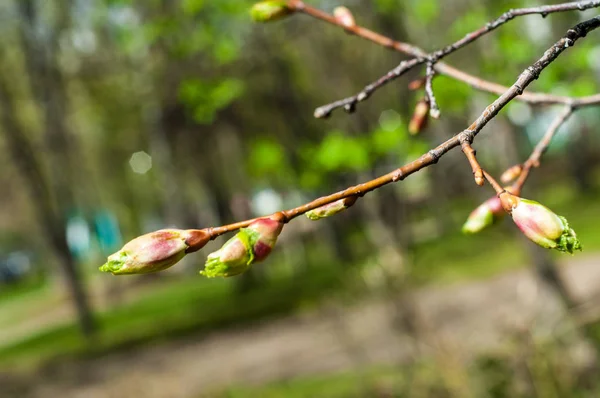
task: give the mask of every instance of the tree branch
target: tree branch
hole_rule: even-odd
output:
[[[524,89],[533,81],[538,78],[539,74],[565,50],[573,45],[579,39],[600,26],[600,16],[596,16],[575,26],[545,52],[542,57],[522,72],[514,84],[484,110],[481,114],[469,127],[413,161],[391,172],[372,180],[317,199],[295,208],[275,213],[271,217],[287,223],[296,217],[309,211],[341,199],[353,196],[361,197],[370,192],[390,183],[402,180],[414,173],[437,162],[444,154],[466,141],[470,143],[489,121],[495,117],[504,106],[523,93]],[[250,225],[256,218],[231,224],[202,230],[211,240],[221,235]],[[503,189],[488,174],[483,171],[485,177],[497,191]],[[544,150],[540,143],[540,149],[535,156],[539,157]]]
[[[357,103],[367,98],[376,90],[420,64],[431,63],[435,72],[463,82],[479,90],[499,95],[505,92],[509,88],[466,73],[439,60],[476,40],[514,18],[520,16],[535,14],[545,16],[552,13],[576,10],[584,10],[600,6],[600,0],[574,2],[536,7],[510,10],[496,19],[452,44],[447,46],[442,49],[429,53],[414,45],[398,41],[357,25],[345,25],[334,17],[299,0],[288,0],[288,7],[294,10],[331,24],[338,26],[346,31],[385,47],[415,57],[410,60],[401,62],[398,66],[376,81],[368,85],[358,94],[317,108],[314,113],[315,117],[320,118],[329,116],[333,110],[342,107],[348,112],[353,112]],[[569,104],[574,103],[578,106],[594,105],[600,102],[600,94],[586,97],[577,98],[532,92],[522,94],[518,100],[534,104]]]

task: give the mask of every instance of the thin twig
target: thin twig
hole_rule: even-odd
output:
[[[407,61],[403,61],[395,68],[374,82],[368,85],[360,92],[355,95],[317,108],[314,112],[314,116],[317,118],[321,118],[328,117],[332,111],[340,107],[344,107],[347,112],[351,113],[355,110],[355,106],[357,102],[363,101],[369,97],[376,90],[387,83],[401,76],[415,66],[422,62],[420,59],[412,59]]]
[[[489,174],[489,173],[485,171],[482,171],[483,174],[485,178],[490,184],[496,192],[499,196],[507,191]]]
[[[351,33],[385,47],[415,57],[409,61],[416,62],[411,68],[429,61],[433,64],[435,72],[465,83],[478,90],[500,95],[510,88],[479,78],[439,61],[442,58],[474,41],[517,16],[536,14],[545,16],[551,13],[575,10],[583,10],[600,6],[600,1],[588,1],[574,2],[538,7],[517,9],[508,11],[498,18],[454,43],[430,54],[418,47],[408,43],[397,41],[358,25],[347,26],[332,16],[299,0],[288,0],[288,7],[315,18],[337,26]],[[571,104],[575,107],[594,105],[600,103],[600,94],[578,98],[549,94],[530,92],[524,92],[517,100],[533,104]],[[353,111],[359,94],[320,107],[315,110],[315,117],[327,117],[335,108],[344,107],[348,111]],[[392,75],[390,79],[379,79],[380,84],[370,90],[369,94],[399,76],[392,73],[403,65],[401,64],[384,76]]]
[[[430,115],[437,120],[440,116],[440,112],[433,90],[432,83],[435,73],[434,66],[434,62],[428,62],[426,70],[425,91],[427,99],[429,103],[430,109]]]
[[[513,189],[518,192],[521,190],[529,175],[532,168],[539,167],[540,161],[541,158],[548,148],[554,136],[560,128],[572,114],[574,110],[572,106],[565,106],[559,114],[555,118],[540,141],[537,144],[528,159],[522,164],[523,168],[519,177],[513,185]]]
[[[482,168],[476,158],[476,151],[472,148],[471,144],[468,139],[463,139],[461,143],[461,147],[462,151],[467,158],[471,166],[473,173],[474,179],[477,185],[482,186],[485,181],[484,176],[484,172]]]
[[[433,149],[422,155],[417,159],[389,173],[372,180],[317,199],[295,208],[275,213],[270,217],[275,217],[283,222],[287,222],[309,211],[341,199],[352,196],[361,197],[370,192],[390,183],[402,180],[414,173],[437,162],[445,153],[458,146],[466,139],[471,142],[487,123],[497,115],[500,110],[512,100],[521,94],[526,87],[552,62],[566,49],[572,46],[577,40],[596,28],[600,27],[600,15],[581,23],[568,30],[567,34],[550,47],[539,60],[524,70],[512,86],[484,110],[480,116],[467,128]],[[255,219],[251,219],[231,224],[202,230],[211,240],[221,235],[250,225]],[[502,188],[484,172],[484,175],[497,191]]]

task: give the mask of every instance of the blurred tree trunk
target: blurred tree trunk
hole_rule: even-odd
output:
[[[43,189],[43,196],[35,195],[36,207],[40,207],[40,211],[53,213],[44,217],[47,231],[53,247],[60,261],[67,285],[75,304],[82,332],[87,336],[92,335],[95,328],[91,309],[73,257],[70,253],[65,234],[66,221],[65,214],[75,203],[73,189],[75,182],[74,173],[77,169],[73,160],[74,149],[69,136],[65,119],[67,108],[67,99],[65,83],[58,68],[55,55],[58,50],[59,34],[67,27],[70,8],[70,2],[57,6],[58,14],[56,28],[45,31],[43,38],[39,31],[38,14],[35,3],[31,0],[21,0],[17,2],[21,19],[20,28],[25,66],[30,83],[32,94],[43,113],[44,135],[49,156],[51,191]],[[29,142],[15,120],[11,121],[15,109],[14,104],[8,104],[13,110],[5,121],[13,131],[13,155],[18,157],[20,153],[29,152],[33,155]],[[27,172],[28,184],[33,187],[43,182],[41,173]],[[46,206],[46,202],[51,203],[53,195],[56,205],[53,211]],[[26,162],[37,162],[32,155]],[[33,192],[38,188],[31,188]]]
[[[66,240],[64,219],[55,211],[46,179],[43,174],[40,164],[30,143],[15,117],[17,110],[10,98],[10,94],[3,79],[0,83],[0,115],[5,136],[12,157],[30,192],[39,221],[48,241],[58,257],[69,291],[75,305],[81,330],[86,336],[90,336],[94,330],[94,322],[84,289],[78,274],[74,260],[70,253]]]

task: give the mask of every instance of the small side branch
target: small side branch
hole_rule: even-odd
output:
[[[434,66],[434,62],[428,62],[427,65],[426,72],[425,87],[425,91],[426,97],[429,103],[430,109],[430,115],[437,120],[440,116],[440,112],[433,90],[432,83],[435,73]]]
[[[461,150],[465,155],[471,166],[473,173],[474,179],[477,185],[482,186],[485,181],[484,176],[484,172],[477,159],[476,158],[476,151],[472,148],[471,143],[473,135],[469,134],[462,133],[460,138],[461,144]]]
[[[332,111],[343,106],[348,113],[354,111],[357,103],[369,97],[373,92],[410,69],[427,62],[431,64],[435,72],[465,83],[474,88],[482,91],[500,95],[510,88],[488,81],[467,73],[439,60],[456,51],[518,16],[538,14],[544,17],[551,13],[562,12],[574,10],[584,10],[600,6],[600,0],[573,2],[551,5],[511,10],[489,23],[452,44],[434,52],[429,53],[412,44],[395,40],[358,25],[346,25],[331,15],[307,4],[300,0],[288,0],[288,7],[317,19],[342,28],[348,33],[353,34],[382,46],[413,57],[409,62],[415,63],[401,73],[397,72],[408,65],[402,63],[375,82],[365,88],[362,92],[355,95],[320,107],[315,110],[315,116],[319,118],[329,116]],[[572,104],[576,106],[588,106],[600,103],[600,94],[578,98],[550,94],[530,92],[522,92],[517,100],[533,104]],[[437,112],[432,108],[432,116]]]
[[[559,114],[555,118],[540,141],[537,144],[528,159],[523,164],[521,173],[517,181],[513,184],[513,188],[516,192],[520,192],[528,177],[532,169],[539,167],[541,158],[548,148],[554,136],[560,128],[574,112],[574,108],[571,106],[565,106]]]
[[[357,103],[365,100],[375,91],[384,85],[401,76],[416,66],[424,62],[424,60],[415,58],[407,61],[403,61],[395,68],[374,82],[368,85],[360,92],[355,95],[317,108],[314,112],[314,116],[317,118],[325,118],[329,116],[333,110],[342,107],[349,113],[354,112]]]

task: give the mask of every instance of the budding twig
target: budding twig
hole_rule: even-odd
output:
[[[581,23],[568,30],[566,35],[559,40],[546,51],[541,58],[521,73],[515,83],[486,108],[482,113],[469,127],[418,158],[391,172],[372,180],[314,200],[298,207],[289,210],[278,212],[269,217],[285,223],[309,211],[333,202],[352,196],[361,197],[372,191],[390,183],[402,180],[412,174],[435,163],[446,153],[466,141],[470,143],[489,121],[494,118],[503,107],[522,93],[525,88],[552,62],[566,49],[574,44],[577,40],[596,28],[600,27],[600,15]],[[246,227],[257,219],[251,219],[231,224],[202,230],[211,240],[223,234]],[[484,176],[500,196],[504,196],[505,190],[486,172],[482,171]]]
[[[332,111],[342,106],[349,112],[354,111],[356,103],[365,99],[379,88],[403,74],[416,66],[427,62],[431,63],[435,72],[465,83],[478,90],[500,95],[510,88],[479,78],[439,61],[444,57],[476,40],[512,19],[518,16],[537,14],[544,16],[552,13],[576,10],[583,10],[600,6],[600,0],[575,2],[511,10],[489,23],[452,44],[434,52],[429,53],[418,47],[408,43],[397,41],[378,33],[357,25],[347,26],[334,17],[299,0],[288,0],[288,6],[293,10],[342,28],[347,32],[363,38],[382,46],[413,57],[411,60],[402,63],[375,82],[367,86],[362,92],[350,97],[317,108],[314,113],[317,118],[329,116]],[[533,104],[571,104],[579,107],[600,104],[600,94],[577,98],[550,94],[530,92],[523,92],[517,100]]]
[[[470,142],[468,138],[463,138],[465,139],[461,139],[461,149],[467,158],[471,166],[473,173],[474,179],[477,185],[482,186],[485,181],[484,176],[484,172],[482,168],[476,158],[476,151],[472,147]]]
[[[541,158],[548,148],[554,136],[559,129],[566,121],[570,117],[574,110],[573,106],[565,106],[559,114],[555,118],[540,141],[537,144],[528,159],[522,165],[523,168],[519,177],[513,185],[515,190],[520,191],[527,179],[532,168],[538,167]]]
[[[423,61],[415,58],[407,61],[403,61],[396,67],[380,78],[376,81],[368,85],[360,92],[354,96],[348,97],[320,107],[314,111],[314,116],[317,118],[321,118],[328,117],[333,110],[342,107],[349,113],[353,112],[357,103],[365,100],[375,91],[382,86],[395,79],[401,76]]]

